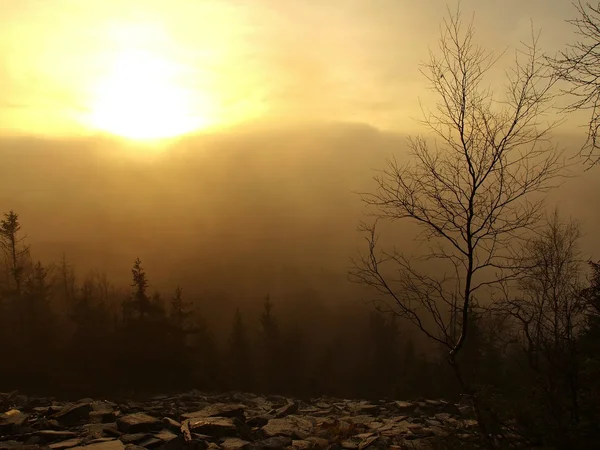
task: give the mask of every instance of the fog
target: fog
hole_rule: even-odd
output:
[[[459,398],[460,390],[439,347],[407,321],[373,311],[373,291],[349,281],[350,258],[365,250],[367,243],[357,227],[362,220],[370,220],[358,194],[375,188],[373,177],[391,155],[402,161],[409,157],[408,136],[386,132],[363,124],[341,123],[308,123],[238,130],[185,137],[160,148],[105,137],[63,140],[34,137],[5,137],[0,140],[3,175],[0,179],[0,209],[16,211],[33,260],[41,260],[43,266],[29,267],[22,301],[0,304],[11,313],[2,316],[1,381],[7,388],[75,398],[92,395],[111,397],[190,389],[275,393],[313,398],[326,395],[348,398]],[[583,258],[598,261],[600,247],[597,233],[600,217],[597,202],[600,186],[595,167],[586,172],[580,161],[571,158],[571,176],[549,194],[548,211],[557,206],[563,217],[579,219],[584,234],[580,242]],[[494,353],[511,334],[494,341],[495,324],[477,316],[486,334],[483,341],[477,328],[463,353],[474,362],[480,345],[487,352],[477,376],[500,377]],[[129,322],[128,309],[140,291],[131,268],[139,257],[150,285],[145,302],[157,311],[145,321]],[[403,252],[418,252],[414,225],[401,221],[382,226],[382,244],[393,244]],[[177,286],[183,287],[184,300],[198,308],[186,310],[192,340],[178,339],[171,324],[178,312],[172,296]],[[557,135],[553,139],[569,158],[576,154],[581,138]],[[511,383],[520,383],[522,375],[508,358],[502,367]],[[102,278],[85,279],[91,270],[104,274],[117,291],[103,291]],[[71,286],[59,260],[64,254],[77,279]],[[276,312],[268,317],[265,296],[271,297]],[[12,275],[6,262],[4,285],[9,287]],[[422,322],[426,328],[433,326],[433,318],[425,316]],[[506,389],[520,397],[519,391],[510,383]]]
[[[600,167],[580,158],[584,144],[597,157],[600,5],[543,0],[486,5],[470,0],[450,8],[407,0],[307,2],[264,0],[256,2],[180,0],[85,3],[73,0],[0,2],[0,436],[10,446],[32,448],[148,449],[403,448],[518,448],[600,448],[596,419],[600,414]],[[254,397],[259,415],[206,400],[243,401]],[[152,396],[152,409],[136,402]]]
[[[209,291],[240,296],[289,293],[300,289],[314,289],[326,296],[338,297],[355,288],[345,279],[350,257],[365,245],[356,225],[368,218],[357,193],[373,188],[372,178],[389,156],[407,157],[407,136],[385,132],[363,124],[339,123],[308,123],[256,129],[243,129],[183,138],[157,150],[104,137],[64,140],[29,137],[1,138],[0,151],[4,170],[0,182],[0,209],[18,211],[34,256],[45,262],[57,261],[64,252],[81,276],[91,269],[104,271],[115,283],[129,283],[131,262],[138,256],[144,261],[155,289],[170,289],[189,280]],[[595,170],[585,171],[573,160],[572,176],[550,194],[549,207],[557,205],[563,214],[582,220],[584,235],[583,244],[589,257],[597,257],[600,247],[595,231],[600,223],[600,213],[595,206],[600,186]],[[402,249],[415,239],[404,224],[393,224],[394,243]],[[575,155],[580,141],[570,136],[557,136],[555,141],[568,157]]]

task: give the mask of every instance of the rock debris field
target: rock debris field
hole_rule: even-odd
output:
[[[463,440],[475,438],[475,423],[467,407],[443,401],[429,400],[415,402],[393,401],[368,402],[326,398],[302,401],[276,396],[263,396],[236,393],[215,395],[193,392],[172,396],[158,396],[146,401],[112,401],[84,399],[74,402],[62,402],[46,398],[33,398],[15,392],[0,395],[0,450],[247,450],[308,449],[347,450],[423,449],[432,448],[434,443],[454,438]]]

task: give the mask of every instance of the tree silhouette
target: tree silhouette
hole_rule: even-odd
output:
[[[136,257],[132,270],[132,283],[131,285],[134,289],[132,296],[129,302],[124,303],[124,320],[143,319],[150,315],[151,307],[151,300],[147,294],[148,284],[147,276],[144,270],[140,259]]]
[[[191,329],[191,338],[190,351],[192,355],[192,359],[196,372],[194,379],[197,385],[202,386],[206,389],[222,389],[225,383],[222,377],[224,363],[220,359],[220,354],[219,347],[211,330],[207,323],[206,319],[196,311],[194,315],[193,322]]]
[[[591,166],[597,164],[600,160],[598,136],[600,128],[600,105],[598,100],[600,96],[600,53],[596,50],[600,44],[600,3],[594,5],[588,2],[583,3],[579,0],[574,5],[578,14],[577,18],[567,21],[572,25],[579,40],[573,44],[571,44],[555,58],[547,58],[550,64],[558,78],[566,82],[568,87],[563,91],[576,99],[565,109],[569,112],[584,110],[589,111],[587,138],[581,149],[581,154]]]
[[[194,381],[193,370],[193,358],[190,337],[194,332],[194,313],[192,303],[183,299],[183,289],[178,285],[171,300],[169,315],[169,354],[167,357],[172,375],[171,380],[174,387],[178,385],[179,387],[192,386]]]
[[[73,373],[67,373],[64,377],[71,376],[70,382],[74,390],[81,394],[90,395],[95,392],[102,394],[106,393],[102,386],[104,381],[116,375],[113,369],[115,348],[116,330],[114,326],[106,296],[106,286],[101,285],[95,274],[91,273],[84,278],[80,287],[74,287],[73,297],[69,317],[74,327],[67,355],[67,361],[78,361],[77,365],[70,365]]]
[[[145,271],[142,266],[141,260],[137,258],[134,262],[131,272],[133,291],[128,298],[123,301],[123,322],[120,327],[120,363],[127,376],[137,380],[136,388],[139,392],[150,391],[165,377],[172,375],[172,370],[163,363],[168,360],[167,356],[170,352],[169,328],[163,302],[159,294],[155,293],[151,298],[148,294],[149,281]],[[152,373],[147,372],[152,367]]]
[[[62,289],[62,294],[65,300],[67,306],[71,304],[75,296],[75,276],[73,268],[69,263],[65,254],[63,253],[59,264],[60,274],[60,281]]]
[[[512,257],[531,228],[539,222],[544,206],[542,194],[552,187],[552,181],[561,174],[560,153],[548,142],[548,134],[554,125],[542,123],[543,114],[551,107],[551,88],[556,80],[544,63],[537,47],[538,36],[517,55],[515,63],[508,75],[505,96],[501,99],[486,86],[484,77],[498,59],[474,43],[473,23],[464,28],[459,10],[444,20],[439,45],[440,56],[432,52],[422,71],[440,100],[435,110],[425,114],[424,122],[436,140],[434,146],[424,137],[409,139],[412,161],[402,165],[392,158],[381,175],[375,178],[377,190],[360,196],[376,218],[374,223],[362,226],[367,233],[368,251],[354,261],[353,279],[372,287],[377,296],[374,301],[380,309],[407,319],[432,340],[447,349],[449,362],[464,391],[471,399],[477,410],[481,410],[475,391],[464,378],[457,357],[467,340],[470,306],[476,296],[517,275]],[[377,227],[379,221],[395,222],[401,220],[411,221],[421,231],[415,238],[421,242],[422,254],[411,257],[394,247],[387,250],[379,245]],[[489,431],[482,418],[478,417],[484,443],[491,446]]]
[[[279,361],[279,371],[282,385],[283,393],[290,395],[294,393],[298,395],[303,395],[307,387],[306,381],[307,377],[307,368],[309,360],[307,353],[307,347],[304,333],[298,324],[293,324],[284,335],[281,341],[281,351]]]
[[[280,364],[281,348],[281,336],[279,324],[273,313],[274,306],[268,294],[263,301],[263,309],[260,318],[259,341],[259,348],[261,352],[261,376],[264,390],[268,392],[279,392],[281,388],[280,384],[281,378],[281,368]]]
[[[236,389],[244,391],[250,391],[254,386],[254,370],[252,358],[252,350],[247,327],[244,322],[242,314],[238,306],[234,316],[233,325],[229,339],[229,353],[230,379],[232,386]]]
[[[400,356],[399,333],[396,317],[383,314],[379,312],[371,312],[364,342],[364,354],[360,362],[359,369],[362,373],[362,383],[371,389],[371,395],[380,398],[390,396],[391,392],[390,388],[400,379]]]
[[[192,314],[192,304],[183,300],[183,289],[178,285],[171,301],[170,318],[176,330],[183,335],[184,335],[189,325],[189,321]]]
[[[51,303],[51,290],[48,271],[39,260],[34,265],[31,271],[24,280],[22,296],[20,305],[24,319],[24,328],[21,335],[23,339],[20,343],[19,360],[24,367],[29,367],[44,363],[49,365],[55,352],[56,336],[54,330],[56,325]],[[36,375],[34,370],[28,377],[28,382],[31,386],[36,384]]]
[[[24,269],[24,263],[23,259],[28,255],[29,247],[22,244],[24,237],[19,237],[18,234],[21,229],[18,215],[12,210],[4,214],[5,218],[0,223],[0,244],[7,260],[10,274],[14,282],[15,292],[18,298],[21,296],[21,292]]]
[[[585,317],[583,323],[583,329],[577,341],[577,348],[579,352],[577,360],[580,378],[578,379],[579,395],[579,431],[581,442],[593,447],[598,447],[600,443],[600,434],[597,428],[597,418],[600,413],[600,386],[598,382],[600,378],[600,262],[588,261],[590,271],[589,284],[581,293],[586,305]]]

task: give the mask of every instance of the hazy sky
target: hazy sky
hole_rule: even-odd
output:
[[[0,0],[0,147],[4,172],[0,180],[0,212],[13,208],[20,213],[29,242],[42,260],[58,259],[64,250],[78,267],[101,267],[129,277],[128,265],[139,255],[153,272],[165,277],[184,267],[197,270],[186,258],[202,256],[201,263],[234,277],[244,271],[248,280],[268,287],[270,272],[284,261],[311,268],[330,267],[342,273],[361,236],[355,231],[363,208],[354,192],[371,188],[372,169],[381,168],[384,155],[406,152],[405,135],[414,132],[420,117],[419,98],[426,103],[432,99],[418,65],[437,44],[440,24],[447,12],[444,0]],[[474,11],[477,41],[498,53],[530,37],[530,21],[542,30],[541,47],[551,55],[576,38],[566,20],[576,13],[569,0],[462,0],[462,8],[468,19]],[[151,161],[143,151],[142,164],[126,148],[96,137],[63,140],[64,136],[103,131],[129,136],[169,135],[250,121],[268,125],[266,130],[242,130],[195,137]],[[598,208],[589,208],[597,200],[598,184],[596,171],[591,171],[555,192],[562,210],[585,221],[585,250],[597,255],[600,244],[594,232],[600,222]],[[560,145],[574,155],[585,130],[575,137],[560,134]],[[16,139],[8,135],[12,132],[63,135],[58,139],[43,137]],[[256,255],[260,255],[264,279],[255,274]],[[316,126],[318,121],[359,123],[350,125]],[[502,75],[505,66],[499,66],[493,74]],[[509,52],[502,63],[513,61]]]
[[[409,132],[416,125],[411,117],[419,118],[418,100],[428,96],[418,65],[436,41],[447,2],[441,0],[49,0],[0,0],[0,130],[67,134],[97,128],[134,135],[153,129],[158,133],[175,134],[193,129],[252,120],[350,120]],[[575,37],[566,20],[576,13],[569,0],[462,0],[462,8],[468,15],[475,11],[479,41],[489,48],[500,51],[529,37],[530,19],[542,32],[543,50],[553,53]]]

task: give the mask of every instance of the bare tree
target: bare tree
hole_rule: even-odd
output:
[[[530,370],[533,374],[536,391],[542,392],[543,397],[537,400],[545,406],[539,409],[545,414],[547,427],[543,434],[552,434],[557,442],[563,441],[571,433],[567,432],[579,422],[579,399],[580,393],[578,359],[578,338],[585,324],[586,300],[584,296],[583,261],[578,246],[581,231],[576,221],[563,222],[556,210],[539,234],[532,237],[524,247],[523,275],[518,281],[518,294],[508,293],[507,298],[494,305],[494,310],[507,317],[512,318],[521,348]]]
[[[443,21],[438,53],[432,52],[422,71],[440,100],[434,112],[425,112],[423,121],[435,138],[433,146],[424,136],[409,139],[411,161],[402,165],[392,158],[376,180],[376,191],[360,195],[376,219],[373,223],[362,227],[367,232],[368,252],[355,259],[351,277],[373,288],[379,295],[373,300],[378,308],[408,319],[430,338],[448,349],[448,359],[465,391],[476,404],[475,394],[462,377],[457,358],[467,339],[469,309],[478,294],[515,275],[512,264],[516,246],[538,222],[543,212],[543,195],[562,172],[561,153],[549,141],[549,132],[555,124],[543,122],[543,116],[551,107],[554,79],[538,49],[538,35],[532,35],[532,43],[515,52],[515,65],[506,73],[507,81],[503,98],[485,85],[486,75],[498,59],[474,43],[474,29],[472,20],[465,28],[458,10]],[[379,244],[377,226],[380,221],[394,222],[399,220],[412,221],[420,230],[416,237],[423,252],[411,258],[395,247],[386,250]]]
[[[555,58],[547,58],[550,64],[558,78],[567,82],[568,86],[564,92],[576,98],[566,109],[567,111],[588,110],[590,115],[587,125],[588,129],[587,138],[580,153],[590,165],[594,165],[600,161],[598,135],[600,128],[600,1],[595,6],[588,2],[583,3],[579,0],[575,5],[578,15],[577,19],[567,20],[575,29],[578,40],[575,44],[571,44]]]

